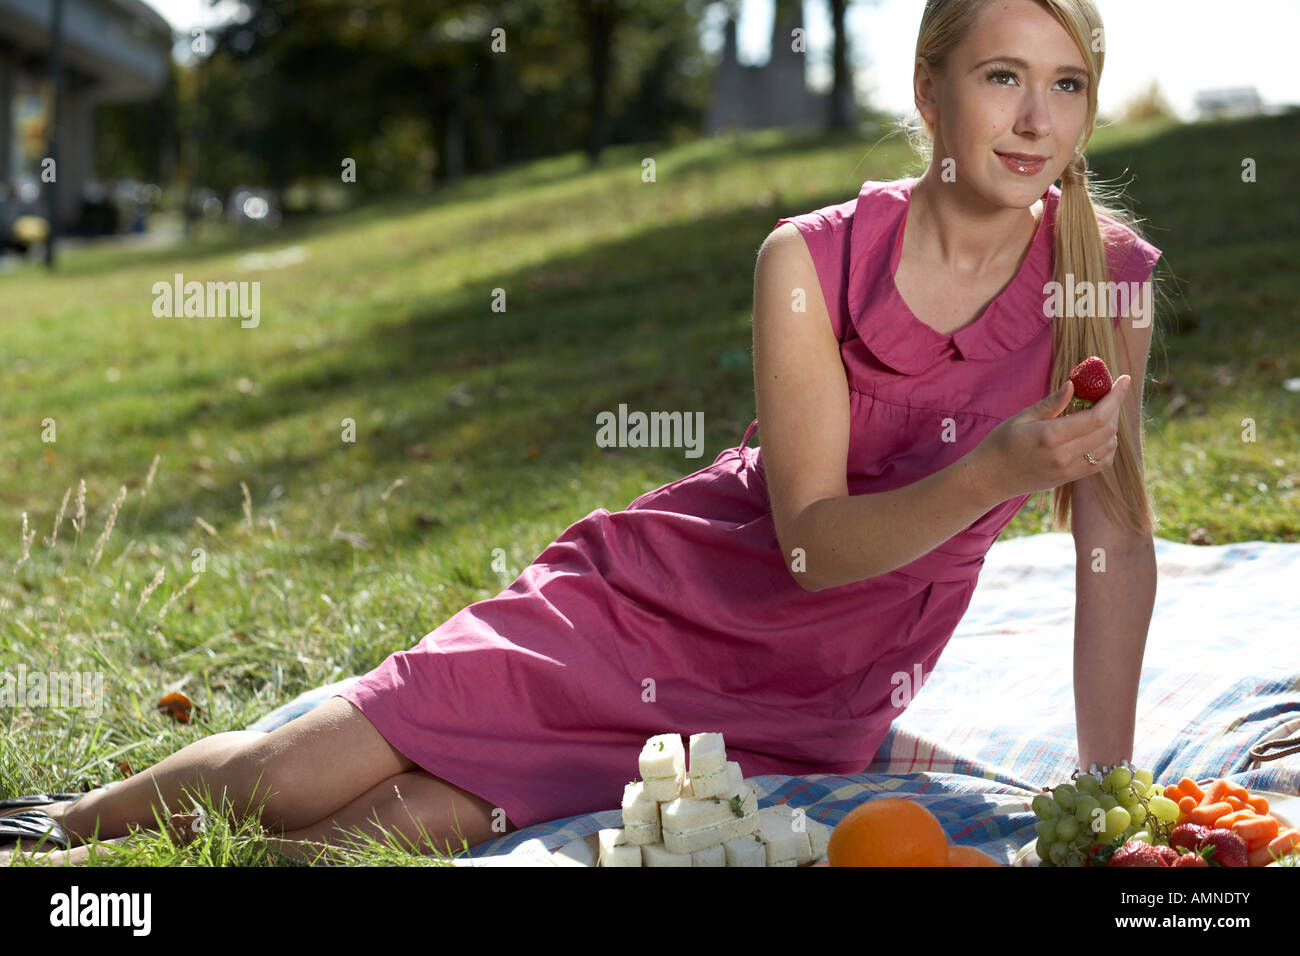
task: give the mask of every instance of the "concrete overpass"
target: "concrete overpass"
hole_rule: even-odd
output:
[[[63,102],[58,164],[60,221],[67,227],[76,223],[80,210],[82,187],[94,177],[94,108],[99,104],[147,100],[165,88],[173,34],[169,24],[142,0],[63,0],[62,37]],[[49,103],[52,0],[0,0],[0,182],[11,183],[40,178],[40,160],[47,154],[46,111]]]

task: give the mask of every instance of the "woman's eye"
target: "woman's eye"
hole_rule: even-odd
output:
[[[997,85],[1010,85],[1002,81],[1006,79],[1013,81],[1017,80],[1016,73],[1006,70],[995,70],[987,73],[987,78]],[[1057,82],[1070,85],[1063,92],[1078,93],[1083,92],[1084,87],[1080,80],[1073,78],[1064,78]]]

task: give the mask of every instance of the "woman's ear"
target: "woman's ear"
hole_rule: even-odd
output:
[[[937,124],[938,118],[938,104],[935,95],[935,80],[929,66],[922,57],[916,57],[914,72],[914,95],[917,109],[923,119],[933,126]]]

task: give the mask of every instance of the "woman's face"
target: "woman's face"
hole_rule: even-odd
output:
[[[1065,29],[1033,0],[990,0],[977,14],[972,28],[951,53],[943,73],[932,74],[919,59],[915,79],[918,109],[934,128],[934,163],[950,158],[955,161],[955,180],[995,205],[1024,208],[1037,201],[1070,163],[1087,118],[1089,77],[1084,59]]]

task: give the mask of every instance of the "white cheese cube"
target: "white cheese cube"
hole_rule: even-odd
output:
[[[659,824],[659,804],[647,790],[644,781],[635,781],[625,786],[622,804],[622,821],[625,827],[637,824]]]
[[[645,867],[689,867],[693,865],[690,853],[673,852],[660,843],[655,843],[641,846]]]
[[[598,867],[642,867],[642,851],[640,846],[632,845],[625,842],[623,830],[618,828],[605,828],[598,832],[599,849]]]
[[[652,823],[626,825],[624,829],[626,842],[635,845],[643,845],[662,842],[662,832],[660,823],[656,821]]]
[[[702,775],[725,771],[726,757],[723,735],[715,732],[692,734],[689,743],[690,756],[689,771],[692,775]]]
[[[776,821],[783,821],[796,836],[797,866],[809,865],[815,858],[809,838],[809,831],[816,822],[809,819],[802,809],[791,807],[787,804],[779,804],[763,809]]]
[[[737,794],[743,785],[743,775],[738,762],[727,761],[723,771],[716,771],[692,778],[693,795],[697,797],[730,796]]]
[[[771,806],[758,811],[759,824],[758,833],[766,846],[767,858],[766,866],[798,866],[799,842],[808,843],[804,833],[797,833],[791,828],[789,818]]]
[[[692,865],[698,867],[724,867],[726,863],[726,856],[724,847],[721,843],[691,852]]]
[[[670,801],[680,796],[685,779],[685,771],[680,769],[675,777],[647,777],[643,782],[646,795],[656,803]]]
[[[750,812],[757,812],[757,797],[753,787],[742,784],[734,796],[736,800],[729,796],[695,797],[679,797],[661,806],[661,819],[665,831],[683,832],[722,823]]]
[[[755,832],[758,825],[757,797],[752,787],[746,787],[744,795],[737,795],[734,800],[682,798],[662,807],[664,845],[673,852],[689,853]]]
[[[639,757],[640,776],[644,779],[682,777],[685,772],[685,751],[684,751],[680,734],[662,734],[648,738]]]
[[[766,846],[757,834],[750,834],[722,843],[726,859],[726,866],[733,867],[766,867],[767,852]]]

